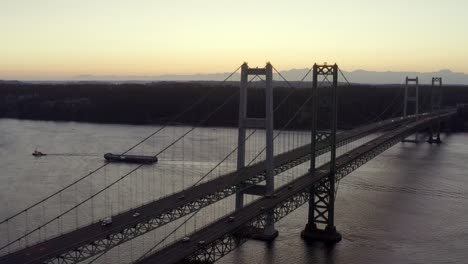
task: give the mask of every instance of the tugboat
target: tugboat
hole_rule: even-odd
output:
[[[39,151],[37,151],[37,149],[31,154],[36,157],[46,156],[48,154],[43,153]]]

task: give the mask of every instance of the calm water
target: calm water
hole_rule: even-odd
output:
[[[458,134],[444,137],[442,145],[438,146],[426,144],[415,145],[407,143],[396,145],[348,176],[340,183],[336,207],[336,224],[343,237],[342,241],[333,248],[328,248],[319,243],[315,244],[307,244],[299,237],[306,221],[307,209],[305,205],[278,223],[279,238],[269,245],[254,241],[249,241],[238,250],[222,259],[221,263],[446,263],[468,263],[468,134]]]
[[[332,249],[319,244],[306,244],[299,235],[306,222],[307,207],[302,207],[278,223],[279,236],[271,245],[251,240],[218,262],[221,263],[467,263],[468,255],[468,134],[454,134],[443,137],[444,144],[438,146],[426,144],[398,144],[347,177],[340,183],[336,207],[336,224],[344,239]],[[120,152],[155,129],[155,127],[4,120],[0,120],[0,168],[0,199],[2,206],[0,212],[1,219],[28,205],[78,176],[102,163],[102,154],[106,152]],[[226,130],[223,141],[214,138],[206,131],[197,136],[197,142],[202,142],[207,154],[195,153],[191,156],[182,157],[175,151],[171,157],[163,157],[159,166],[165,169],[163,174],[176,175],[188,167],[204,166],[208,167],[214,163],[209,154],[216,156],[226,152],[220,145],[231,145],[235,143],[235,130]],[[171,193],[171,189],[186,185],[168,180],[156,183],[150,181],[154,171],[148,170],[140,175],[149,184],[147,192],[135,193],[136,201],[142,202],[156,191],[162,195]],[[183,128],[172,128],[172,130],[138,149],[140,153],[154,153],[158,140],[170,141],[175,134],[180,133]],[[98,262],[121,263],[129,256],[121,252],[112,252]],[[149,237],[141,242],[132,244],[131,248],[147,248],[154,244]],[[31,153],[37,146],[40,151],[56,154],[41,158],[32,158]],[[112,168],[121,174],[130,167],[121,167]],[[194,173],[188,182],[196,181],[199,174]],[[224,168],[228,170],[234,164],[232,159]],[[208,214],[215,216],[222,213],[215,210]],[[93,209],[92,214],[99,214],[103,210]],[[109,196],[114,199],[118,203],[122,197]],[[187,140],[185,147],[189,148],[191,143]],[[212,153],[217,145],[218,153]],[[152,185],[162,187],[152,189]],[[1,231],[4,239],[6,231]]]

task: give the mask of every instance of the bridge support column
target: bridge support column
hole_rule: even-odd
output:
[[[403,116],[404,115],[405,117],[411,114],[408,113],[412,112],[412,114],[416,116],[416,120],[420,119],[419,118],[419,81],[418,77],[414,78],[412,78],[406,77],[405,82],[404,106]],[[419,139],[417,131],[414,135],[414,139],[408,139],[406,138],[401,141],[403,142],[409,142],[419,144]],[[410,106],[411,103],[413,111],[411,111]]]
[[[237,172],[241,175],[245,167],[246,139],[246,128],[265,129],[266,146],[265,177],[266,185],[259,185],[257,189],[262,191],[254,194],[269,197],[274,193],[274,154],[273,143],[274,139],[273,132],[274,125],[273,120],[273,66],[268,62],[264,68],[249,68],[245,62],[241,68],[240,100],[239,101],[239,122],[238,145]],[[248,75],[264,75],[266,84],[265,91],[265,118],[248,118],[247,111]],[[273,211],[267,213],[265,228],[253,230],[252,238],[261,240],[270,241],[276,238],[278,233],[274,226],[274,216]],[[244,190],[238,190],[236,194],[236,210],[244,207]]]
[[[329,175],[310,189],[310,194],[308,220],[307,224],[301,235],[306,241],[320,241],[328,243],[338,243],[341,239],[341,235],[338,233],[334,224],[334,216],[336,172],[336,142],[337,120],[337,96],[338,72],[338,66],[317,65],[315,64],[313,68],[313,87],[312,91],[313,95],[312,106],[312,119],[311,148],[310,152],[311,158],[309,171],[312,177],[316,171],[315,148],[317,141],[328,142],[330,146],[330,162]],[[324,136],[317,131],[318,107],[323,101],[319,102],[318,89],[318,75],[324,76],[327,81],[330,75],[333,77],[331,99],[327,103],[325,100],[325,107],[329,109],[329,117],[331,130],[329,136]]]
[[[431,100],[430,98],[431,106],[431,112],[439,111],[441,110],[442,96],[442,78],[440,77],[433,77],[432,79],[431,92]],[[437,124],[431,126],[430,129],[430,135],[428,141],[428,143],[433,144],[440,144],[441,142],[440,136],[441,124],[440,122],[437,122]]]

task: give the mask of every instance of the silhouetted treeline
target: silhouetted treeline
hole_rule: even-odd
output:
[[[204,126],[237,126],[238,112],[239,88],[235,86],[208,85],[200,83],[163,82],[147,84],[74,83],[64,84],[36,84],[17,82],[0,82],[0,117],[5,118],[106,123],[153,124],[163,124],[172,120],[176,124],[200,124]],[[348,128],[368,122],[402,115],[404,86],[396,85],[355,85],[351,87],[343,85],[338,88],[338,116],[340,128]],[[281,87],[274,90],[275,114],[275,127],[280,128],[284,127],[295,113],[298,112],[293,121],[289,123],[288,128],[310,128],[310,103],[306,104],[311,94],[311,88],[294,89]],[[468,102],[468,86],[444,86],[444,97],[443,104],[447,106]],[[264,89],[249,89],[248,116],[261,118],[264,114]],[[421,111],[429,110],[430,86],[420,86],[420,97]],[[325,126],[331,114],[322,108],[319,115],[319,126]],[[330,96],[330,89],[321,88],[319,102]],[[304,106],[298,113],[299,107]],[[179,116],[182,111],[187,111]],[[216,110],[215,114],[209,114]]]

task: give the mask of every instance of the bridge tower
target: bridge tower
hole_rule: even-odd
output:
[[[416,120],[420,119],[419,118],[419,81],[418,77],[412,78],[406,77],[405,83],[404,106],[404,112],[403,114],[405,117],[409,115],[416,115]],[[402,142],[406,142],[419,143],[418,133],[414,133],[414,139],[403,139]]]
[[[274,175],[273,126],[273,88],[272,84],[273,78],[273,66],[268,62],[264,68],[249,68],[246,62],[241,67],[240,97],[239,104],[239,117],[238,140],[237,172],[241,172],[245,168],[246,138],[246,128],[265,129],[266,149],[266,158],[265,162],[266,166],[266,176],[265,174],[266,185],[258,185],[246,191],[239,190],[236,194],[236,211],[244,206],[244,194],[248,194],[264,196],[271,196],[274,191]],[[257,76],[264,75],[266,84],[265,91],[265,118],[248,118],[247,113],[248,79],[249,75]],[[270,241],[277,237],[278,233],[274,226],[274,216],[273,211],[267,213],[266,225],[264,229],[254,230],[252,236],[255,239]]]
[[[311,147],[310,175],[311,177],[315,174],[316,170],[315,148],[317,143],[322,142],[327,143],[330,147],[330,161],[329,176],[313,186],[310,190],[308,222],[301,235],[306,241],[321,241],[331,243],[336,243],[341,240],[341,236],[336,230],[334,223],[335,187],[336,179],[336,142],[337,120],[337,99],[338,69],[338,65],[319,65],[315,64],[313,68],[312,110]],[[332,77],[331,90],[330,96],[319,96],[318,81],[318,76],[322,76],[324,80],[329,80],[330,75]],[[326,112],[329,121],[330,133],[319,132],[317,127],[318,111]]]
[[[432,80],[431,90],[430,97],[431,108],[431,112],[439,111],[441,110],[443,89],[442,86],[442,78],[440,77],[433,77]],[[438,121],[437,124],[430,127],[430,133],[428,142],[432,144],[434,143],[439,144],[441,143],[440,134],[441,125]]]

